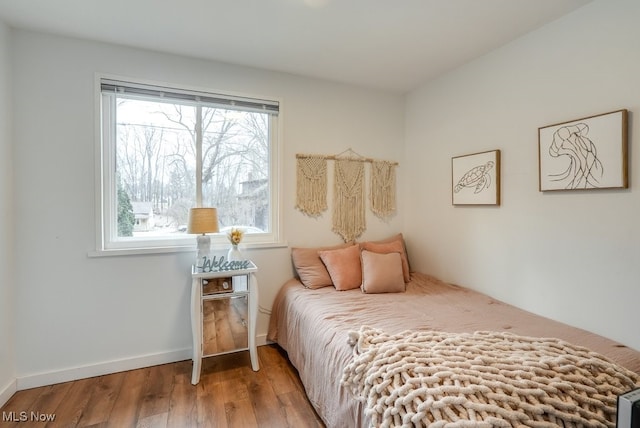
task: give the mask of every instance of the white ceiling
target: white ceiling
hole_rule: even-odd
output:
[[[582,6],[592,0],[0,0],[0,19],[11,26],[226,62],[400,92],[405,92]]]

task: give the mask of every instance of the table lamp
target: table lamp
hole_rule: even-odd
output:
[[[206,233],[214,233],[219,232],[216,208],[191,208],[189,212],[189,218],[188,222],[187,233],[192,234],[197,234],[197,262],[210,253],[210,238]]]

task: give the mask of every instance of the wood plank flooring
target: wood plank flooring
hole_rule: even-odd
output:
[[[284,351],[276,345],[258,346],[260,371],[252,372],[248,351],[208,358],[204,360],[200,383],[196,387],[190,384],[192,365],[190,360],[42,387],[17,392],[0,410],[0,427],[177,427],[181,428],[196,427],[246,428],[255,427],[325,427],[307,399],[296,370],[289,362]],[[47,422],[52,416],[55,420]]]

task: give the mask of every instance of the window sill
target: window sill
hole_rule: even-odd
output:
[[[176,253],[195,252],[196,250],[195,245],[191,245],[187,246],[163,247],[131,248],[107,249],[101,249],[88,252],[88,257],[93,258],[119,256],[146,255],[149,254],[165,254]],[[288,243],[284,242],[275,242],[273,243],[252,243],[242,244],[242,249],[250,250],[255,249],[260,249],[283,248],[288,247]],[[223,252],[228,250],[229,246],[212,245],[212,252]]]

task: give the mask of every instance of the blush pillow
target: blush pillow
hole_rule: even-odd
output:
[[[327,250],[343,248],[353,245],[351,242],[334,246],[311,248],[305,248],[295,247],[291,249],[292,260],[298,276],[304,286],[311,289],[315,289],[333,285],[330,275],[320,257],[318,252],[322,250]]]
[[[388,239],[381,241],[368,241],[360,244],[362,249],[365,250],[382,254],[396,252],[400,255],[402,262],[402,267],[404,282],[410,282],[410,269],[407,257],[402,234],[398,234]]]
[[[360,256],[360,247],[356,244],[342,249],[319,251],[320,258],[325,265],[328,271],[335,288],[340,291],[348,290],[361,287],[362,282],[362,274]]]
[[[400,253],[396,252],[392,252],[384,254],[362,250],[361,256],[362,270],[362,291],[366,293],[393,293],[405,291],[405,285],[402,267],[402,261]]]

